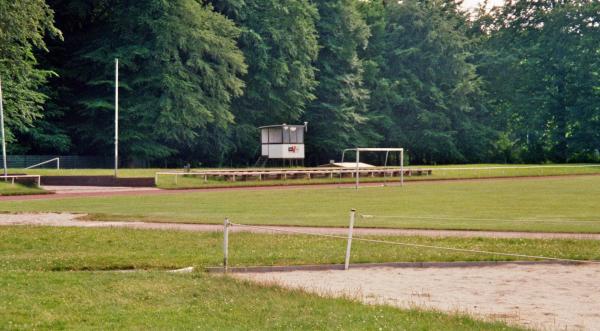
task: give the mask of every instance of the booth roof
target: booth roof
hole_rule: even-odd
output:
[[[259,127],[259,129],[272,128],[278,128],[286,126],[289,127],[303,127],[305,126],[301,124],[299,125],[294,125],[283,124],[279,125],[273,125],[263,126]]]

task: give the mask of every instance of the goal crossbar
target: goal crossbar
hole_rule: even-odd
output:
[[[357,152],[364,151],[381,152],[394,151],[399,152],[403,152],[404,150],[404,148],[348,148],[350,149],[345,149],[344,152],[347,151],[359,151]]]

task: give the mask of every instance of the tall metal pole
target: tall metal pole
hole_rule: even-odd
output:
[[[118,66],[118,57],[115,61],[115,122],[114,143],[115,147],[114,154],[114,176],[117,177],[118,173],[118,130],[119,128],[118,123],[119,117],[118,119],[119,114],[118,107],[118,81],[119,77]]]
[[[3,97],[2,92],[1,79],[0,77],[0,127],[2,143],[2,147],[3,167],[3,174],[6,178],[7,174],[7,166],[6,145],[5,135],[4,122]]]

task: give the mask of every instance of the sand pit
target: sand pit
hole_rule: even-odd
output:
[[[462,312],[486,319],[502,320],[509,323],[542,330],[600,330],[600,265],[551,265],[506,265],[490,267],[455,268],[378,268],[352,269],[348,271],[306,271],[234,274],[236,277],[261,282],[274,283],[285,287],[298,288],[325,295],[351,296],[366,303],[382,303],[404,308],[415,306],[449,312]]]

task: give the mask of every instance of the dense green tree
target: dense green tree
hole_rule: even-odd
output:
[[[89,2],[73,1],[56,1],[61,10],[59,20],[73,38],[62,55],[62,81],[57,82],[58,86],[64,84],[63,102],[69,102],[73,127],[80,142],[80,153],[110,151],[112,144],[114,58],[119,58],[121,91],[120,100],[121,119],[120,134],[122,153],[129,161],[160,159],[201,144],[211,146],[213,141],[198,141],[205,131],[216,128],[223,130],[233,121],[230,105],[233,99],[242,94],[244,84],[240,77],[246,70],[242,54],[235,44],[240,32],[231,21],[196,0],[159,1],[149,0],[132,2],[112,0]]]
[[[316,98],[306,113],[305,118],[309,123],[308,146],[314,161],[322,162],[338,156],[342,149],[352,147],[368,145],[369,134],[367,125],[366,102],[368,98],[368,90],[363,87],[363,62],[358,55],[358,51],[368,46],[369,29],[357,8],[357,0],[316,0],[320,19],[317,24],[320,48],[317,64],[317,79],[319,83],[316,93]]]
[[[37,50],[46,51],[45,35],[55,38],[61,38],[61,33],[54,25],[54,13],[44,0],[22,0],[20,1],[0,1],[0,77],[4,94],[4,102],[6,114],[5,119],[9,140],[14,132],[31,130],[34,121],[40,119],[43,115],[42,106],[47,97],[39,89],[54,72],[39,67],[35,53]]]
[[[566,162],[570,160],[599,161],[600,142],[600,2],[591,0],[547,1],[535,1],[513,0],[492,12],[480,15],[478,27],[485,36],[482,48],[481,71],[489,85],[491,106],[506,118],[507,146],[517,160]]]
[[[420,162],[460,162],[484,159],[490,147],[492,133],[484,123],[486,115],[483,108],[478,102],[481,92],[475,66],[471,61],[471,43],[467,33],[467,14],[461,11],[459,4],[453,1],[435,0],[408,0],[401,3],[374,1],[362,3],[361,9],[371,27],[373,35],[364,56],[369,59],[365,75],[368,88],[372,91],[369,108],[372,117],[376,119],[375,127],[384,138],[379,144],[390,146],[403,146],[410,150],[411,159]]]
[[[215,6],[219,8],[238,24],[242,31],[238,44],[244,54],[248,67],[248,73],[245,77],[246,87],[243,96],[235,100],[232,106],[236,124],[232,126],[233,149],[231,152],[234,162],[241,163],[253,161],[259,149],[259,133],[257,126],[286,123],[294,123],[300,120],[308,103],[314,99],[313,91],[316,85],[314,62],[318,54],[317,34],[314,22],[318,19],[317,9],[307,0],[247,0],[243,2],[237,1],[216,2]]]
[[[258,155],[260,125],[309,121],[307,153],[309,165],[339,157],[340,149],[357,146],[405,146],[413,163],[584,161],[600,161],[600,2],[593,0],[508,0],[505,6],[489,11],[482,9],[474,19],[461,9],[461,1],[452,0],[159,0],[45,0],[0,1],[0,77],[3,82],[9,130],[19,144],[11,144],[13,152],[112,155],[114,58],[120,58],[121,94],[121,153],[129,164],[180,165],[235,165],[252,164]]]

